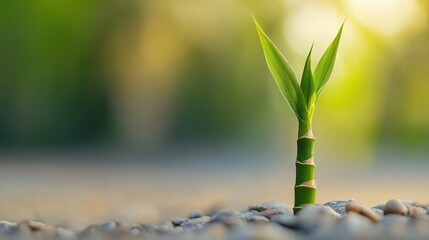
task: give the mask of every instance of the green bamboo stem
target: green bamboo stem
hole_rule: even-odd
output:
[[[316,196],[316,186],[314,178],[315,167],[314,160],[314,145],[315,139],[312,132],[311,125],[312,124],[308,124],[308,121],[299,121],[299,127],[297,145],[296,175],[295,188],[294,186],[295,194],[294,213],[296,214],[299,210],[306,206],[315,204]]]
[[[299,120],[299,125],[297,145],[296,174],[296,178],[294,190],[295,194],[294,213],[307,206],[315,204],[316,196],[316,186],[314,178],[315,167],[314,160],[314,145],[315,139],[313,135],[311,124],[312,117],[316,103],[324,86],[327,82],[333,69],[344,23],[341,26],[335,38],[326,50],[318,62],[314,71],[312,71],[311,60],[312,46],[308,54],[304,67],[301,82],[299,83],[291,66],[278,49],[265,33],[255,20],[256,27],[268,66],[281,92],[288,103],[290,108]]]

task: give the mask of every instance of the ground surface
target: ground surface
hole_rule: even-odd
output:
[[[316,236],[297,229],[307,217],[290,217],[287,210],[276,218],[265,217],[270,221],[260,217],[263,211],[254,209],[247,213],[250,205],[270,199],[277,199],[287,203],[293,203],[294,163],[281,157],[258,155],[237,155],[233,154],[211,155],[205,152],[197,155],[169,156],[162,159],[151,156],[129,156],[121,154],[40,154],[0,155],[0,221],[0,231],[7,233],[7,238],[44,235],[46,230],[47,236],[83,237],[92,232],[102,235],[124,233],[146,239],[176,238],[178,233],[184,239],[220,239],[251,239],[245,234],[262,234],[259,239],[304,239]],[[424,191],[429,165],[428,161],[414,162],[404,161],[380,162],[364,165],[319,160],[316,175],[318,186],[318,203],[323,203],[336,199],[358,199],[363,205],[374,206],[393,197],[420,202],[428,202],[429,191]],[[325,216],[323,222],[334,223],[323,228],[330,233],[344,229],[351,232],[372,228],[372,234],[399,234],[396,239],[404,239],[403,235],[417,237],[416,233],[427,227],[427,217],[395,215],[384,217],[375,223],[357,214],[339,218],[328,209],[310,211],[309,216]],[[215,224],[213,218],[217,209],[232,209],[232,218],[239,224],[232,228],[226,224]],[[193,210],[202,210],[204,216],[186,220],[185,225],[174,226],[173,220],[179,217],[187,217]],[[36,219],[37,222],[20,222],[24,219]],[[325,235],[318,233],[319,239]],[[342,215],[339,209],[331,206]],[[317,226],[318,219],[312,223]],[[373,209],[378,214],[382,211]],[[350,227],[357,224],[358,228]],[[423,239],[429,239],[426,234]],[[36,225],[29,228],[29,224]],[[191,227],[196,224],[200,227]],[[373,239],[381,236],[375,235]]]
[[[429,239],[429,205],[415,202],[406,202],[393,199],[384,204],[380,204],[371,208],[360,204],[352,200],[331,201],[321,205],[307,207],[300,211],[297,215],[293,215],[291,207],[281,202],[271,201],[253,205],[244,210],[239,211],[223,210],[216,210],[206,213],[198,211],[192,212],[184,217],[179,217],[156,224],[131,224],[119,222],[108,222],[88,226],[82,229],[75,229],[65,226],[49,226],[37,221],[28,220],[17,223],[5,221],[0,221],[0,236],[4,239],[156,239],[171,239],[236,240],[276,240],[327,239]]]
[[[18,156],[0,154],[1,165],[0,170],[0,219],[19,221],[23,219],[37,219],[49,224],[84,225],[111,220],[130,222],[157,222],[185,215],[189,212],[197,209],[207,211],[215,207],[231,209],[243,209],[254,203],[274,199],[289,203],[293,203],[294,163],[279,157],[260,155],[250,155],[228,154],[216,155],[205,153],[181,156],[169,156],[161,158],[150,156],[125,156],[121,154],[94,155],[88,154],[33,154]],[[327,161],[317,160],[316,180],[318,185],[317,202],[321,203],[336,199],[354,198],[367,205],[372,206],[394,197],[406,200],[427,202],[429,198],[429,191],[424,191],[429,165],[429,161],[413,163],[408,161],[383,163],[379,162],[367,165],[360,165],[341,162],[335,164]],[[153,161],[145,162],[149,158]]]

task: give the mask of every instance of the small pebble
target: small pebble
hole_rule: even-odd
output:
[[[7,221],[0,221],[0,233],[9,233],[13,231],[17,231],[18,225],[19,224]]]
[[[182,223],[181,226],[183,227],[192,228],[196,228],[198,229],[202,227],[203,225],[204,224],[210,221],[211,218],[207,216],[201,216],[203,217],[189,219]]]
[[[374,209],[379,209],[383,211],[385,206],[385,204],[379,204],[371,208],[373,209],[376,208]]]
[[[334,210],[329,207],[325,206],[308,206],[298,212],[297,217],[299,224],[299,229],[305,233],[311,233],[319,231],[322,227],[329,226],[333,225],[337,219],[341,217],[339,213],[335,212]]]
[[[353,212],[348,212],[345,216],[339,219],[335,224],[330,227],[332,228],[328,228],[322,229],[325,231],[320,231],[315,234],[317,234],[316,238],[319,239],[335,240],[350,239],[379,239],[371,237],[372,231],[372,221],[365,217],[360,214]]]
[[[384,214],[384,211],[382,209],[376,208],[371,208],[374,212],[381,216],[385,215]]]
[[[429,206],[428,204],[426,204],[418,202],[412,202],[411,204],[416,207],[420,207],[424,209],[428,208]]]
[[[285,209],[277,208],[273,209],[266,210],[262,212],[261,211],[261,215],[269,219],[270,219],[274,216],[280,214],[287,214]]]
[[[245,219],[251,216],[259,216],[262,214],[258,211],[254,210],[247,210],[249,211],[244,211],[239,213],[239,217],[243,219]]]
[[[141,226],[137,224],[136,225],[132,225],[129,229],[131,235],[139,235],[141,234],[143,230]]]
[[[356,231],[361,231],[366,228],[370,227],[372,223],[371,219],[368,218],[358,213],[354,212],[349,212],[347,215],[340,219],[339,219],[337,227],[341,228],[346,229],[349,231],[358,232]]]
[[[410,210],[409,211],[409,215],[413,216],[420,215],[426,215],[427,213],[427,212],[424,208],[418,207],[414,207]]]
[[[298,229],[299,227],[299,223],[298,218],[292,215],[280,214],[279,215],[275,215],[271,220],[271,221],[276,223],[284,227],[291,229]]]
[[[143,231],[147,233],[155,233],[157,231],[158,227],[157,225],[143,224],[141,225],[140,226],[142,230]]]
[[[328,216],[338,218],[342,216],[330,207],[326,206],[308,206],[298,212],[298,216],[312,216],[316,217],[323,216]]]
[[[357,203],[355,202],[351,202],[346,205],[346,212],[354,212],[366,217],[372,221],[375,222],[379,221],[381,218],[381,216],[375,212],[375,211],[368,207]]]
[[[179,226],[187,220],[186,218],[176,218],[171,221],[174,226]]]
[[[111,222],[105,222],[98,225],[98,227],[102,230],[107,231],[111,231],[115,230],[118,226],[118,223],[113,221],[109,221]]]
[[[322,205],[332,208],[335,212],[336,212],[343,216],[347,213],[346,212],[345,208],[348,203],[353,202],[354,202],[354,199],[347,199],[345,200],[337,200],[328,202]]]
[[[409,215],[413,208],[414,208],[416,207],[411,204],[411,203],[404,201],[401,203],[406,206],[407,210],[407,214],[405,215]]]
[[[56,229],[57,236],[60,238],[65,239],[75,239],[76,237],[76,233],[70,229],[60,227]]]
[[[210,223],[222,223],[226,226],[229,227],[236,226],[242,224],[243,224],[243,220],[240,218],[239,213],[232,211],[218,211],[220,212],[216,212],[211,218],[209,222]]]
[[[170,222],[165,222],[167,223],[163,223],[157,227],[156,232],[160,233],[161,234],[169,233],[169,232],[173,231],[174,227],[172,223]]]
[[[266,201],[268,202],[263,202],[255,205],[249,206],[248,210],[255,210],[259,212],[261,212],[272,209],[284,209],[285,211],[285,212],[293,214],[293,212],[292,208],[288,205],[282,202],[278,201]]]
[[[252,210],[260,212],[265,211],[269,209],[270,209],[270,208],[261,204],[257,204],[255,205],[249,206],[248,211],[252,211]]]
[[[269,219],[263,216],[253,216],[246,218],[247,221],[251,223],[268,223],[269,221]]]
[[[47,226],[43,223],[38,221],[32,220],[25,220],[20,222],[20,225],[24,225],[28,226],[28,228],[32,231],[39,231],[46,227]]]
[[[101,229],[96,225],[88,225],[84,230],[79,233],[79,236],[83,238],[88,237],[94,236],[95,235],[99,235],[101,231]]]
[[[202,239],[224,239],[228,232],[228,229],[224,224],[220,223],[212,223],[214,224],[207,225],[207,226],[202,233],[203,237]]]
[[[408,211],[408,208],[403,203],[396,199],[390,199],[386,204],[384,208],[384,213],[385,215],[392,214],[407,215]]]

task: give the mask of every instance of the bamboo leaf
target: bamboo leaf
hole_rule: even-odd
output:
[[[311,55],[312,53],[313,45],[312,45],[308,54],[305,64],[302,77],[300,86],[305,98],[307,104],[307,108],[310,110],[310,114],[314,106],[316,98],[316,89],[314,84],[313,75],[311,69]]]
[[[308,112],[304,96],[299,86],[294,72],[290,65],[281,53],[274,44],[264,32],[255,19],[254,19],[256,27],[260,40],[265,56],[268,66],[281,92],[289,105],[291,109],[294,113],[299,119],[306,119],[308,115]]]
[[[317,96],[319,96],[324,86],[328,80],[331,74],[333,69],[340,40],[344,23],[343,23],[340,28],[338,33],[333,41],[322,56],[314,72],[314,80],[317,93]]]

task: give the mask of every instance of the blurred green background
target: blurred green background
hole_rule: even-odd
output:
[[[272,38],[280,47],[300,76],[305,56],[311,44],[315,40],[314,61],[318,60],[341,23],[347,17],[346,25],[334,74],[319,103],[314,122],[316,135],[321,139],[318,148],[330,152],[344,151],[342,160],[353,156],[371,154],[379,148],[390,147],[401,150],[426,149],[429,133],[429,110],[425,105],[428,73],[429,35],[428,19],[429,7],[426,1],[379,0],[375,1],[226,1],[186,0],[182,1],[126,0],[64,1],[41,0],[37,1],[3,1],[0,5],[0,143],[3,148],[101,147],[111,147],[145,149],[162,149],[192,144],[253,145],[266,147],[281,145],[295,137],[296,125],[267,70],[251,18],[252,12]]]
[[[429,137],[429,109],[427,105],[429,82],[429,2],[424,0],[277,0],[267,1],[245,0],[35,0],[0,1],[0,161],[11,164],[18,159],[33,163],[27,167],[3,164],[2,181],[5,186],[2,191],[10,194],[6,185],[20,189],[15,200],[27,194],[34,200],[40,190],[29,194],[28,189],[46,186],[50,194],[55,194],[48,182],[56,181],[59,188],[72,186],[77,181],[99,181],[89,191],[104,189],[115,180],[137,189],[137,182],[145,184],[156,182],[176,181],[196,173],[194,169],[206,169],[184,183],[200,182],[209,186],[220,181],[216,173],[235,178],[240,184],[228,185],[232,193],[256,181],[266,187],[268,183],[258,178],[265,174],[266,179],[283,181],[281,196],[276,188],[248,197],[224,194],[217,198],[202,194],[199,203],[203,205],[232,198],[247,201],[278,197],[291,200],[297,123],[269,73],[252,19],[252,13],[289,60],[300,78],[306,55],[314,40],[313,62],[317,62],[343,21],[347,18],[333,74],[318,103],[313,126],[317,140],[316,157],[320,170],[322,200],[328,200],[334,196],[345,197],[350,193],[327,187],[329,182],[341,183],[342,177],[326,171],[343,164],[370,169],[368,180],[382,178],[375,170],[385,169],[386,182],[396,175],[386,167],[392,163],[421,163],[427,160]],[[46,171],[52,167],[31,168],[46,160],[64,163],[87,162],[140,163],[153,162],[171,163],[152,172],[146,164],[136,172],[100,170],[100,165],[90,166],[83,164],[75,168],[66,165]],[[366,191],[358,196],[373,203],[387,196],[373,189],[378,198],[369,198]],[[153,196],[167,193],[169,184],[160,190],[148,187]],[[16,208],[0,209],[1,216],[14,215]],[[413,168],[407,178],[412,184],[411,176],[424,177],[426,173],[416,174]],[[185,162],[191,160],[193,164],[176,171]],[[63,196],[81,196],[71,190]],[[421,190],[408,188],[411,192],[418,196]],[[343,178],[358,179],[358,174],[353,178],[343,172]],[[205,172],[211,176],[211,180],[204,180]],[[46,213],[46,208],[40,207],[39,212]],[[89,203],[99,202],[90,197]],[[106,203],[106,209],[113,209]]]

